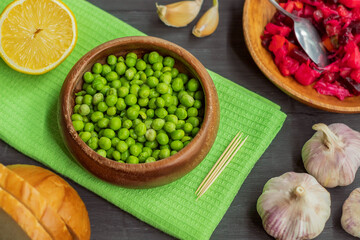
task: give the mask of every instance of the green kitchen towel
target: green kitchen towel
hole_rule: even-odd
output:
[[[208,239],[224,215],[248,174],[281,128],[286,117],[275,104],[214,73],[209,71],[214,82],[219,96],[221,113],[219,131],[214,145],[208,155],[197,168],[181,179],[165,186],[144,190],[127,189],[103,182],[81,168],[72,160],[61,139],[57,124],[57,101],[62,84],[68,72],[81,56],[97,45],[112,39],[126,36],[145,35],[118,19],[83,0],[63,0],[75,14],[78,25],[78,42],[72,54],[56,69],[44,75],[38,76],[31,76],[16,72],[0,60],[0,138],[21,152],[40,162],[64,176],[68,177],[143,221],[171,235],[181,239]],[[242,148],[204,196],[197,201],[194,192],[234,136],[241,129],[249,138]],[[0,0],[0,12],[9,4],[12,0]]]

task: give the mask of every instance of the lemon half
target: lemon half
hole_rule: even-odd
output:
[[[71,11],[65,4],[58,0],[16,0],[7,6],[0,17],[0,55],[9,66],[17,71],[29,74],[37,75],[45,73],[57,67],[72,51],[75,46],[77,39],[77,27],[75,17]]]

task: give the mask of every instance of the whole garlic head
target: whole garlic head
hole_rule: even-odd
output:
[[[360,238],[360,188],[357,188],[352,192],[344,203],[343,206],[343,211],[341,219],[341,224],[344,230],[350,234],[356,237]]]
[[[323,230],[326,222],[330,215],[330,195],[325,188],[318,183],[314,177],[306,173],[301,173],[289,172],[277,177],[270,179],[265,185],[262,193],[257,202],[257,210],[262,220],[263,226],[267,233],[277,239],[282,240],[293,240],[312,239],[319,235]]]
[[[303,147],[302,152],[302,157],[306,170],[317,179],[319,183],[326,187],[347,186],[353,182],[356,174],[356,172],[360,165],[360,133],[353,130],[344,124],[338,123],[332,124],[328,126],[322,123],[313,125],[313,129],[317,131],[310,140],[307,141]]]

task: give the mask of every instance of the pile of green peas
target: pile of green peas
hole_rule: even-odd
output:
[[[168,56],[164,57],[154,50],[140,58],[133,52],[128,53],[125,57],[112,55],[107,57],[107,64],[94,63],[90,72],[86,72],[83,76],[84,81],[81,91],[75,93],[75,104],[71,118],[74,127],[83,141],[92,149],[102,156],[120,162],[132,164],[154,162],[168,157],[175,154],[188,144],[199,131],[204,115],[204,95],[202,87],[198,80],[178,71],[174,66],[175,60]]]

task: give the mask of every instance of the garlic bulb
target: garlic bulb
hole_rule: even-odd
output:
[[[317,131],[310,140],[307,141],[303,147],[302,152],[302,158],[307,172],[314,176],[318,181],[321,184],[325,187],[345,186],[351,184],[354,180],[356,172],[360,165],[360,133],[353,130],[344,124],[338,123],[332,124],[328,126],[322,123],[313,125],[313,129]]]
[[[166,5],[158,5],[156,2],[157,12],[159,17],[166,25],[174,27],[183,27],[187,25],[195,19],[199,12],[201,8],[203,1],[204,0],[196,0],[192,1],[181,1]]]
[[[193,35],[197,37],[205,37],[211,35],[216,29],[218,25],[219,21],[219,19],[218,0],[214,0],[213,5],[209,10],[205,12],[205,13],[200,19],[194,27],[192,31]]]
[[[350,234],[356,237],[360,238],[360,188],[357,188],[352,192],[344,203],[343,206],[343,211],[341,219],[341,224],[344,230]]]
[[[323,230],[326,222],[330,215],[330,195],[325,188],[318,183],[314,177],[306,173],[299,173],[289,172],[277,177],[270,179],[265,185],[262,193],[257,202],[257,210],[262,220],[263,226],[267,233],[277,239],[282,240],[293,240],[312,239],[319,235]]]

